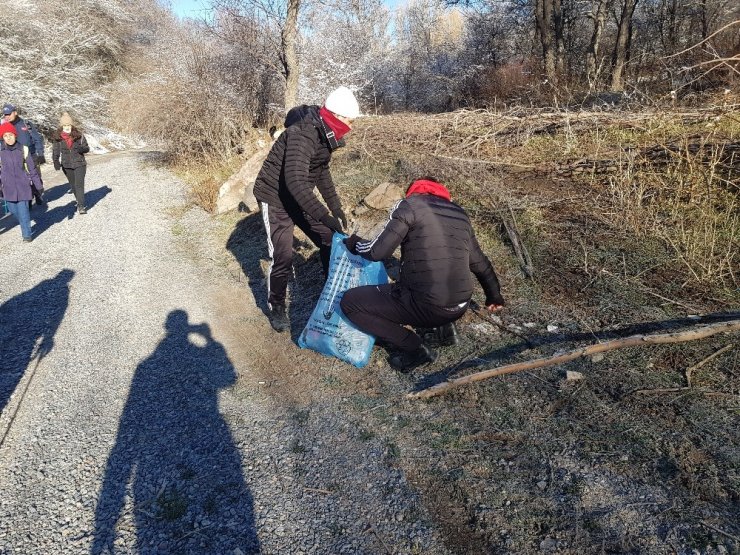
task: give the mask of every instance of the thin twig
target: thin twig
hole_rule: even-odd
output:
[[[732,539],[737,542],[740,542],[740,538],[722,530],[704,521],[700,521],[700,525],[701,524],[706,527],[713,530],[718,533]]]
[[[370,527],[370,528],[373,533],[383,546],[385,550],[388,555],[393,555],[392,551],[385,542],[377,530],[375,526],[371,523],[369,523]]]
[[[735,344],[731,343],[715,352],[696,364],[686,369],[685,374],[688,386],[691,387],[692,385],[691,376],[694,370],[700,369],[703,365],[712,360],[721,354],[731,349]]]
[[[327,495],[331,495],[335,492],[333,492],[329,490],[308,487],[304,486],[303,490],[307,491],[319,493]]]

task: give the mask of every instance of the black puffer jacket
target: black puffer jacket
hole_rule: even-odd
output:
[[[303,106],[291,109],[286,118],[286,128],[273,145],[255,181],[254,194],[256,199],[271,206],[284,208],[295,203],[305,212],[318,221],[328,213],[327,208],[320,202],[314,193],[314,187],[318,189],[332,214],[341,209],[341,203],[330,175],[329,166],[332,151],[328,142],[324,126],[319,115],[319,106]]]
[[[69,169],[75,169],[79,167],[86,166],[86,161],[84,155],[90,151],[87,141],[80,131],[73,127],[70,134],[73,140],[72,148],[68,147],[66,142],[61,136],[61,130],[55,131],[52,137],[53,147],[53,161],[55,168],[61,167]]]
[[[398,202],[392,211],[384,228],[374,240],[356,243],[356,251],[365,258],[376,261],[389,258],[397,247],[401,245],[401,268],[399,284],[409,289],[417,302],[422,302],[445,308],[457,306],[470,300],[473,292],[472,272],[483,287],[486,297],[486,304],[504,304],[496,274],[491,263],[481,250],[466,212],[460,206],[443,198],[429,194],[416,194]]]

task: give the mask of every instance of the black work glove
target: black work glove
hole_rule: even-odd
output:
[[[320,221],[329,228],[334,231],[339,233],[343,233],[343,229],[341,223],[334,217],[329,214],[324,215]]]
[[[340,220],[344,229],[348,229],[348,223],[347,218],[341,207],[335,210],[332,210],[332,214],[339,220]]]
[[[61,170],[61,166],[59,162],[54,162],[54,169],[57,171]]]
[[[36,161],[37,165],[41,165],[46,163],[45,156],[43,155],[38,155]]]
[[[365,240],[357,235],[353,234],[347,238],[343,241],[350,253],[354,254],[358,254],[356,248],[358,242],[364,242]]]

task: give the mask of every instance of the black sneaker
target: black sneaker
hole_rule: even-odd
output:
[[[23,237],[23,242],[31,242],[33,241],[33,237]]]
[[[79,214],[87,214],[87,209],[84,207],[83,207],[78,210]]]
[[[290,325],[286,312],[286,308],[285,305],[279,304],[274,304],[271,309],[269,317],[270,323],[274,330],[281,332],[288,330]]]
[[[404,352],[394,355],[389,358],[389,362],[392,368],[401,372],[408,372],[419,366],[434,362],[437,358],[437,353],[423,344],[419,348],[411,352]]]
[[[427,345],[436,347],[443,346],[451,346],[459,344],[459,336],[454,322],[452,322],[435,328],[428,328],[417,330],[417,332],[422,338],[423,342]]]

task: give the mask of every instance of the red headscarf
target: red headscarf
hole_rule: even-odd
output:
[[[320,107],[319,113],[321,118],[334,133],[337,140],[339,140],[350,131],[350,127],[340,120],[330,111],[324,107]]]
[[[431,180],[421,179],[413,182],[408,189],[406,193],[407,198],[415,194],[430,194],[444,199],[451,202],[451,197],[449,191],[443,184]]]

